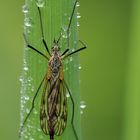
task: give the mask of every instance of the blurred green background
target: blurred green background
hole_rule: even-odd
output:
[[[89,48],[80,55],[80,60],[82,67],[80,74],[81,76],[81,98],[86,101],[87,106],[82,117],[82,128],[83,140],[140,140],[140,61],[140,1],[138,0],[80,0],[80,5],[79,11],[81,14],[79,34],[81,40],[85,41]],[[24,3],[24,0],[16,1],[18,0],[7,1],[1,0],[0,5],[0,80],[0,140],[17,140],[18,135],[19,121],[20,85],[19,78],[22,68],[23,46],[23,39],[22,35],[23,29],[23,15],[21,11],[21,8]]]

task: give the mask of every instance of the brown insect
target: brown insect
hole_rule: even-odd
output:
[[[59,40],[54,40],[54,43],[52,53],[50,53],[50,51],[44,38],[43,27],[42,22],[41,11],[39,7],[38,6],[42,36],[42,40],[48,54],[48,56],[36,49],[32,46],[28,44],[25,34],[24,35],[25,40],[28,47],[33,50],[47,59],[48,63],[48,70],[40,84],[33,98],[32,105],[32,106],[24,121],[22,127],[21,125],[20,133],[20,135],[26,122],[32,112],[34,108],[34,103],[39,91],[44,83],[44,87],[41,101],[40,114],[40,125],[42,130],[45,134],[50,136],[50,140],[54,140],[54,135],[59,136],[63,133],[66,127],[67,119],[67,108],[66,91],[68,91],[70,98],[72,102],[72,109],[73,109],[71,121],[72,126],[76,140],[78,140],[78,137],[76,131],[74,127],[74,101],[72,97],[72,95],[64,79],[63,68],[63,61],[68,57],[86,48],[85,44],[81,41],[80,42],[83,46],[83,47],[72,52],[68,53],[69,52],[69,48],[65,50],[61,55],[59,52],[59,42],[61,38],[62,33],[58,39]],[[69,35],[69,31],[74,13],[76,7],[77,1],[76,1],[74,5],[70,20],[67,31],[68,36]],[[68,45],[69,47],[69,42]]]

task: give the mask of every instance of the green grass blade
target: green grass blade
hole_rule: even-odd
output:
[[[53,40],[58,38],[62,30],[63,37],[60,42],[60,52],[63,52],[67,47],[67,38],[66,31],[75,1],[73,0],[38,0],[38,6],[40,6],[42,17],[43,26],[45,39],[51,51],[53,44]],[[33,97],[43,77],[47,71],[47,61],[41,56],[32,50],[25,47],[24,51],[23,70],[22,75],[20,79],[22,84],[21,91],[21,125],[24,119],[31,108],[32,102]],[[39,15],[37,8],[36,1],[34,0],[26,0],[23,9],[25,15],[25,19],[24,32],[27,38],[28,43],[37,49],[45,54],[47,54],[42,42]],[[64,64],[65,79],[73,96],[75,104],[75,111],[74,122],[77,134],[78,134],[79,140],[81,140],[80,112],[79,105],[80,100],[79,85],[79,69],[78,54],[75,54],[74,56],[67,59]],[[40,104],[42,92],[42,89],[41,89],[35,101],[35,106],[33,111],[26,123],[24,127],[21,139],[24,140],[28,139],[29,140],[49,140],[49,136],[44,135],[40,127],[39,113],[40,111]],[[67,126],[63,134],[59,137],[55,136],[55,140],[75,140],[75,138],[71,124],[71,120],[72,108],[70,98],[67,98],[68,104],[68,119]],[[75,50],[78,46],[77,20],[77,9],[76,9],[72,23],[70,31],[70,49]]]

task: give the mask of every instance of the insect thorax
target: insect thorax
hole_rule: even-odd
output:
[[[53,78],[54,77],[58,76],[61,64],[61,63],[59,55],[54,55],[50,61],[50,65]]]

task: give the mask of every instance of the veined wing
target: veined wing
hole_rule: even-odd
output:
[[[48,135],[56,135],[58,136],[62,134],[66,126],[67,118],[67,111],[66,94],[66,89],[64,86],[63,80],[60,80],[59,78],[55,79],[57,80],[51,79],[45,83],[44,91],[42,97],[40,113],[40,121],[41,127],[44,133]]]

